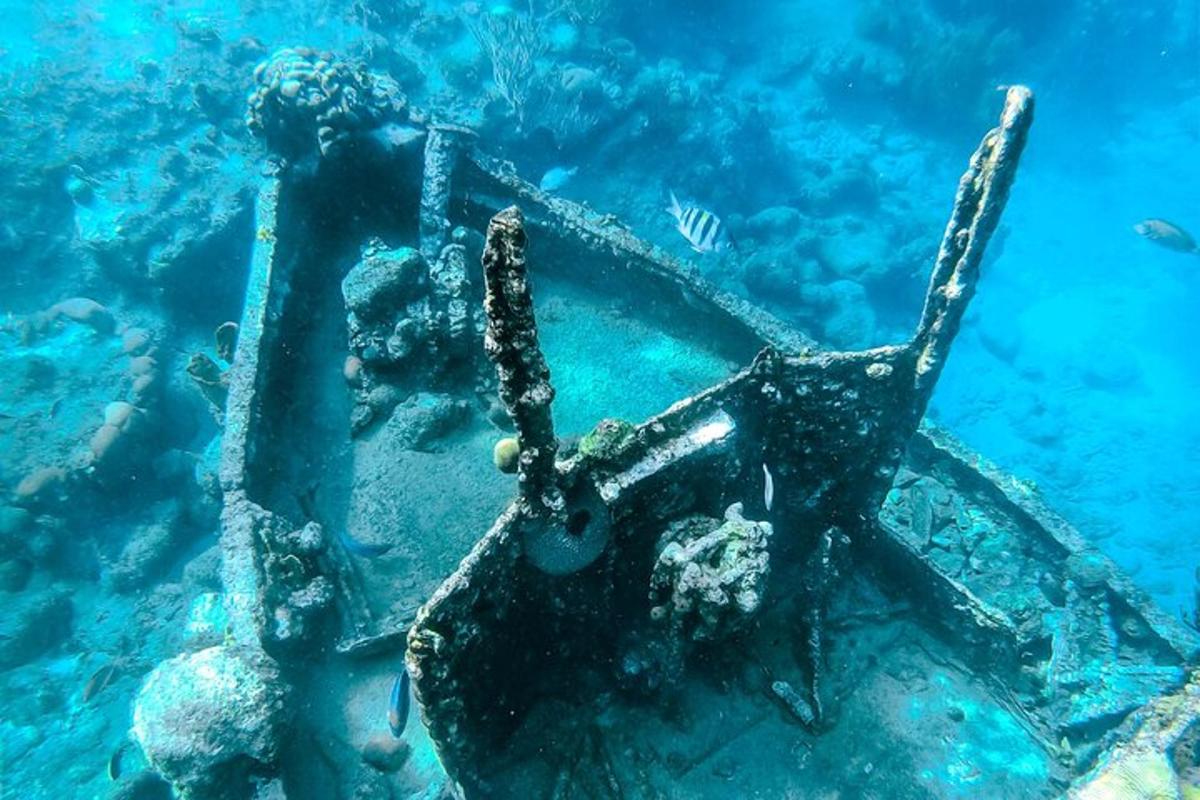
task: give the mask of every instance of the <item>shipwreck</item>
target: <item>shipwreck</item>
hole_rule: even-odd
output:
[[[224,638],[158,666],[136,701],[134,731],[149,760],[186,797],[651,798],[877,796],[898,798],[1173,797],[1197,777],[1197,634],[1154,606],[1123,574],[1022,483],[921,418],[979,280],[982,257],[1012,188],[1033,115],[1032,93],[1014,86],[960,181],[917,328],[909,342],[858,352],[830,352],[766,312],[703,281],[692,268],[632,235],[618,220],[538,190],[462,128],[439,123],[387,99],[354,116],[354,125],[392,126],[384,139],[344,127],[326,109],[263,185],[257,201],[258,237],[222,413]],[[655,398],[689,382],[691,388],[641,418],[553,355],[555,329],[630,382],[627,394]],[[712,367],[669,379],[658,362],[612,345],[628,330],[659,332]],[[419,712],[396,740],[387,730],[388,687],[407,668]],[[274,102],[268,71],[251,112],[261,130],[295,133],[258,114]],[[303,70],[317,55],[291,51],[288,69]],[[338,80],[369,82],[350,70],[334,71]],[[1130,786],[1166,794],[1112,794]]]

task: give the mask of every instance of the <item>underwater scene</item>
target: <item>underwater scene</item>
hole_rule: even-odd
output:
[[[0,799],[195,800],[767,800],[1200,800],[1200,40],[1197,0],[766,0],[750,4],[719,0],[0,0],[0,299]]]

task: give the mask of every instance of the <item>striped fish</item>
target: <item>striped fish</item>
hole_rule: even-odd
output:
[[[720,218],[708,211],[692,206],[683,208],[672,190],[671,195],[671,205],[667,210],[676,220],[678,232],[685,237],[695,252],[702,254],[712,252],[720,248],[726,242],[725,230]]]

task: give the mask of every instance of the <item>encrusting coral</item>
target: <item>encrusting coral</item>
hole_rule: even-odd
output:
[[[273,152],[289,160],[300,159],[315,152],[324,156],[335,143],[388,122],[400,122],[406,119],[407,100],[396,82],[389,76],[367,71],[361,64],[336,57],[331,53],[304,47],[278,49],[270,58],[260,63],[254,71],[255,89],[249,96],[245,122],[253,134],[264,139]]]
[[[767,545],[772,532],[771,523],[748,520],[744,517],[742,503],[735,503],[726,510],[724,521],[714,528],[714,521],[701,517],[690,517],[672,524],[659,541],[659,554],[653,568],[650,581],[651,596],[655,603],[651,610],[652,619],[666,623],[674,640],[709,641],[724,638],[744,628],[762,603],[770,568],[770,557]]]

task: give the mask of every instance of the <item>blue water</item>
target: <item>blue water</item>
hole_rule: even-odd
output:
[[[231,0],[225,1],[0,3],[0,176],[0,312],[15,324],[70,297],[92,297],[124,328],[144,329],[172,365],[155,408],[143,411],[155,444],[137,455],[139,484],[111,479],[97,508],[62,518],[18,497],[23,479],[48,465],[71,465],[94,441],[108,403],[128,389],[147,347],[93,335],[76,322],[25,342],[14,324],[0,329],[0,488],[15,499],[0,508],[1,614],[42,617],[38,635],[0,664],[0,789],[1,797],[110,797],[105,763],[128,726],[130,701],[148,667],[180,650],[198,591],[216,592],[215,509],[195,488],[195,475],[211,482],[216,422],[184,374],[187,353],[212,351],[212,328],[239,315],[254,229],[247,209],[269,155],[242,122],[254,65],[282,46],[326,48],[393,74],[413,105],[479,131],[486,148],[509,159],[533,183],[555,167],[577,170],[553,183],[553,191],[621,218],[637,234],[692,262],[707,279],[774,312],[828,347],[856,348],[902,341],[913,328],[959,174],[1001,105],[1003,85],[1027,83],[1038,97],[1034,129],[978,292],[928,415],[1007,471],[1035,484],[1044,500],[1117,562],[1169,615],[1200,614],[1200,255],[1176,252],[1137,236],[1132,226],[1144,218],[1165,218],[1200,237],[1200,8],[1194,0],[832,2],[633,0],[538,0],[530,18],[545,20],[533,81],[553,82],[556,102],[519,109],[498,91],[492,65],[463,20],[527,15],[526,4],[400,0]],[[665,212],[670,192],[721,217],[738,250],[697,255]],[[131,565],[127,543],[167,523],[175,539],[157,563]],[[678,388],[728,369],[706,352],[679,368]],[[113,661],[121,666],[93,695],[88,680]],[[677,340],[653,339],[658,359],[676,359]],[[552,353],[589,352],[565,334]]]

